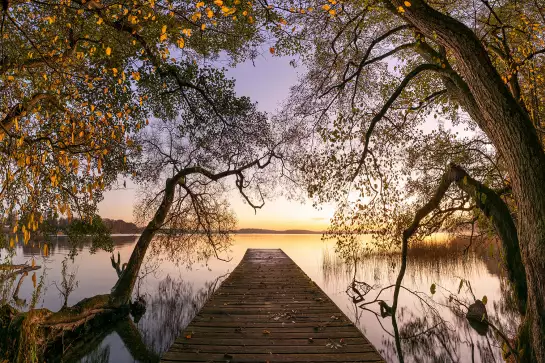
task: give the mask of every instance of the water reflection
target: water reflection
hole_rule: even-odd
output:
[[[378,302],[368,305],[366,311],[360,308],[361,303],[373,301],[380,290],[393,284],[397,275],[399,257],[395,255],[370,255],[355,266],[347,266],[334,255],[332,243],[320,241],[320,235],[237,235],[228,262],[215,260],[196,264],[187,269],[184,263],[173,263],[173,256],[149,255],[139,277],[136,295],[141,295],[146,302],[146,311],[136,324],[131,317],[111,326],[105,326],[50,361],[67,362],[154,362],[167,350],[178,335],[188,324],[212,292],[239,262],[247,248],[282,248],[328,295],[356,324],[389,362],[397,361],[390,318],[382,318]],[[502,276],[497,260],[486,254],[465,254],[441,255],[432,253],[411,256],[404,284],[410,290],[419,294],[435,307],[436,313],[407,291],[401,292],[399,313],[402,336],[412,338],[402,340],[406,361],[425,362],[471,362],[473,357],[476,362],[502,361],[498,341],[491,330],[485,337],[478,335],[468,324],[465,316],[448,301],[451,292],[457,292],[461,278],[469,280],[475,296],[488,296],[487,310],[491,321],[509,336],[516,332],[518,316],[510,300],[509,288]],[[37,245],[17,246],[14,263],[29,264],[33,257],[41,268],[35,271],[37,281],[43,280],[44,289],[35,306],[57,311],[62,307],[63,301],[54,285],[62,283],[62,262],[70,252],[71,245],[64,237],[52,240],[48,256],[43,256],[43,250]],[[112,268],[111,253],[102,251],[90,255],[88,245],[82,244],[67,273],[72,273],[77,268],[77,285],[68,297],[66,305],[70,306],[87,297],[108,292],[117,280],[116,270]],[[4,289],[9,285],[6,296],[23,310],[28,309],[34,290],[32,278],[23,274],[1,284]],[[115,236],[114,241],[115,262],[120,261],[120,266],[129,259],[136,236]],[[354,301],[354,295],[347,294],[347,287],[355,280],[362,283],[357,288],[362,289],[367,284],[371,288],[362,301]],[[380,298],[391,306],[392,289],[385,289]],[[462,301],[472,301],[469,292],[464,287],[458,297]],[[432,296],[429,290],[432,283],[437,284],[437,292]]]
[[[488,254],[475,251],[468,253],[448,253],[436,254],[432,253],[414,253],[409,259],[408,269],[403,284],[397,316],[403,353],[406,361],[413,362],[502,362],[502,345],[505,338],[514,336],[520,319],[512,299],[512,294],[494,253]],[[368,332],[373,326],[368,319],[361,319],[361,313],[373,318],[382,332],[380,344],[375,343],[387,361],[396,362],[397,357],[395,340],[388,308],[391,303],[399,256],[395,254],[384,253],[362,254],[357,260],[347,263],[328,249],[324,249],[322,264],[323,279],[326,285],[340,287],[346,284],[345,296],[352,304],[351,312],[366,311],[351,315],[362,330]],[[467,308],[483,295],[483,299],[494,299],[487,306],[490,324],[494,329],[477,332],[466,316]],[[504,332],[505,337],[499,337],[497,332]]]
[[[227,276],[223,275],[211,281],[207,282],[202,288],[196,290],[192,283],[181,280],[175,280],[168,276],[159,283],[156,294],[153,294],[147,304],[148,310],[138,324],[138,328],[142,333],[142,337],[146,345],[159,354],[163,353],[169,348],[180,333],[189,323],[223,280]]]
[[[47,358],[47,362],[109,362],[118,361],[159,362],[161,354],[171,346],[181,330],[186,327],[209,297],[219,285],[225,276],[221,276],[210,282],[200,289],[194,289],[193,284],[182,280],[176,280],[168,276],[159,282],[157,290],[152,294],[147,294],[149,301],[145,304],[149,307],[137,325],[129,316],[111,325],[106,325],[88,332],[69,347],[58,347],[65,352],[58,351],[52,352]],[[126,357],[119,360],[119,353],[126,349]]]

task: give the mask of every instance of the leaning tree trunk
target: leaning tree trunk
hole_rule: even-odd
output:
[[[422,0],[413,0],[410,7],[406,7],[402,17],[430,39],[436,34],[438,43],[445,47],[456,60],[457,69],[467,86],[467,97],[473,101],[470,107],[478,109],[465,109],[471,114],[478,114],[483,116],[475,120],[490,139],[503,158],[512,183],[514,196],[517,204],[518,222],[517,227],[522,255],[527,275],[528,299],[526,319],[531,346],[535,360],[545,363],[545,283],[545,155],[534,127],[528,115],[511,93],[493,65],[486,50],[472,31],[462,23],[451,17],[434,10]],[[403,5],[401,0],[391,0],[391,4],[397,7]],[[469,105],[461,103],[463,108]]]
[[[125,305],[129,303],[139,271],[147,250],[154,236],[164,223],[173,202],[175,188],[178,182],[181,177],[175,177],[167,179],[163,199],[153,218],[148,224],[140,236],[135,246],[128,263],[122,273],[112,291],[110,297],[110,303],[115,306]]]

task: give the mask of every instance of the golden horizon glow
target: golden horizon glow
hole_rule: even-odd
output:
[[[238,220],[237,229],[252,228],[279,230],[301,229],[319,232],[324,231],[329,226],[329,222],[334,212],[334,208],[330,206],[325,206],[320,210],[314,209],[309,202],[304,204],[281,197],[266,202],[262,209],[258,209],[257,213],[238,196],[239,195],[233,194],[230,199],[233,212],[236,214]],[[109,191],[104,194],[104,199],[99,205],[99,213],[103,218],[116,219],[121,219],[127,222],[134,222],[133,213],[133,207],[136,200],[135,190],[132,184],[128,182],[128,188],[124,189]]]

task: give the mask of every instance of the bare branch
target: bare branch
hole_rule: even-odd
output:
[[[406,75],[402,81],[380,110],[371,121],[368,129],[365,135],[365,140],[364,149],[356,170],[352,179],[355,179],[359,173],[368,153],[370,139],[376,125],[380,121],[408,84],[410,81],[421,73],[429,70],[439,72],[443,72],[440,66],[433,64],[423,64],[418,66]]]

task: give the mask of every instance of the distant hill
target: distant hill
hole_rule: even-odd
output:
[[[239,234],[321,234],[325,233],[321,231],[314,231],[298,229],[282,230],[258,229],[260,228],[244,228],[235,231],[232,233]]]
[[[143,228],[139,227],[133,223],[122,220],[115,220],[104,218],[102,223],[109,228],[112,234],[137,234],[142,232]]]

